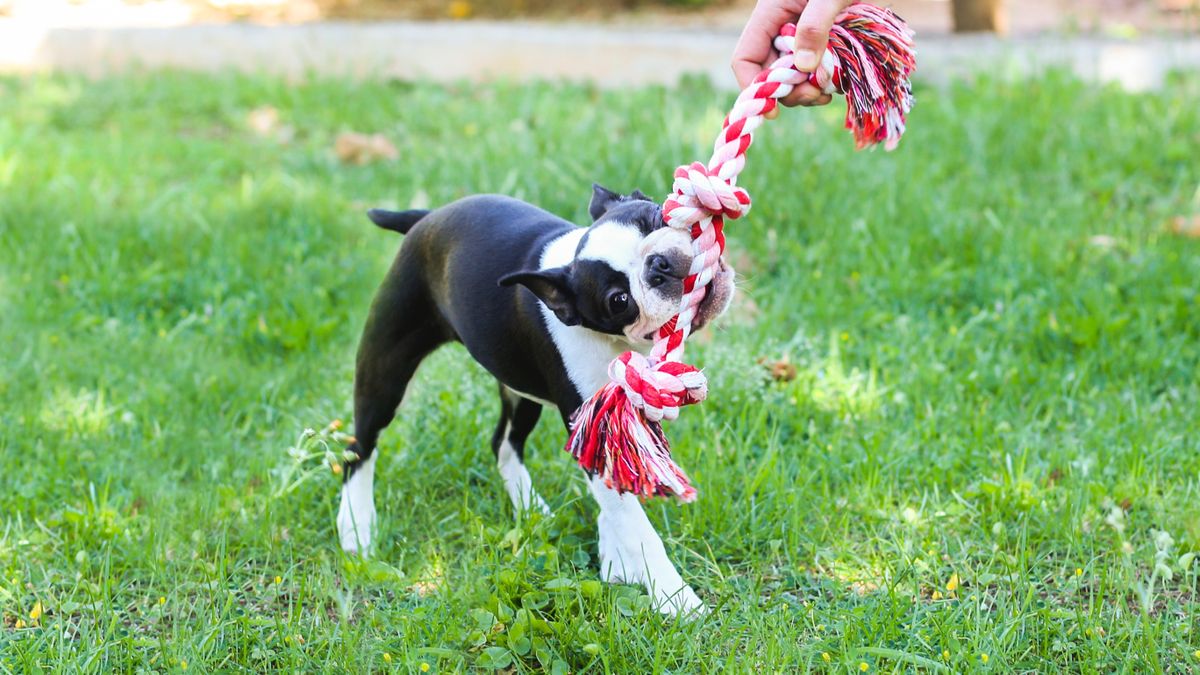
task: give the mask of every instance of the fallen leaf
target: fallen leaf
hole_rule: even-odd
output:
[[[247,114],[247,124],[252,131],[262,136],[266,136],[270,134],[278,127],[279,119],[279,113],[277,109],[272,106],[266,105],[255,108]]]
[[[1200,238],[1200,214],[1189,216],[1177,216],[1172,220],[1170,228],[1173,234],[1189,238]]]
[[[393,144],[383,134],[364,134],[353,132],[343,132],[336,137],[334,151],[340,161],[344,163],[362,165],[381,160],[394,160],[398,158],[398,152]]]
[[[1118,242],[1116,238],[1109,235],[1096,235],[1089,238],[1089,244],[1097,248],[1106,249],[1110,249],[1116,246]]]
[[[795,380],[798,374],[797,368],[785,357],[774,361],[760,360],[760,363],[766,367],[772,379],[777,382],[789,382]]]

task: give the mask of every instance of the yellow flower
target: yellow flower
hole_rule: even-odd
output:
[[[850,335],[846,332],[841,332],[840,337],[841,341],[845,342],[849,341],[850,337]]]
[[[949,660],[950,656],[950,652],[947,650],[943,650],[942,653],[942,658],[945,660]]]
[[[955,572],[946,583],[946,590],[952,592],[957,590],[959,586],[960,582],[958,575]]]
[[[869,670],[869,665],[865,662],[860,662],[859,666],[859,670],[863,672],[865,672]]]
[[[161,596],[158,600],[158,604],[161,605],[165,604],[166,600],[165,596]]]
[[[1076,568],[1075,572],[1075,576],[1077,577],[1082,576],[1083,572],[1084,571],[1080,568]]]
[[[1195,651],[1194,650],[1193,655],[1196,659],[1200,660],[1200,649],[1199,649]]]
[[[36,602],[29,613],[29,618],[34,621],[37,621],[43,614],[44,609],[40,602]]]
[[[386,652],[383,655],[383,660],[388,663],[392,663],[392,657],[390,653]]]
[[[824,662],[831,662],[831,657],[829,653],[827,652],[822,652],[821,656]]]
[[[337,475],[341,475],[343,471],[343,468],[341,464],[337,462],[333,462],[331,465],[331,470],[333,474]]]
[[[422,673],[423,672],[429,672],[430,668],[429,664],[425,662],[422,662],[419,667]]]
[[[25,621],[21,619],[17,619],[14,625],[16,629],[22,629],[26,627],[26,623]]]
[[[282,577],[278,575],[274,577],[274,583],[278,585],[282,583]]]
[[[939,600],[943,598],[943,594],[938,590],[934,589],[931,595],[932,600]]]
[[[983,652],[980,656],[981,662],[985,664],[988,662],[989,658],[988,654],[984,653]]]
[[[340,419],[335,419],[329,423],[329,428],[335,431],[340,430],[343,426],[343,421]]]
[[[183,671],[188,669],[188,664],[187,660],[181,660],[180,663],[180,667]]]

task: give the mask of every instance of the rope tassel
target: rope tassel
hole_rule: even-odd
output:
[[[909,76],[916,67],[912,32],[900,18],[887,9],[856,3],[837,18],[819,68],[811,74],[795,70],[793,60],[796,26],[787,23],[773,42],[780,56],[739,94],[716,140],[709,164],[697,162],[679,167],[674,174],[673,192],[662,204],[665,225],[689,232],[693,243],[693,259],[676,316],[657,331],[654,346],[648,357],[628,351],[609,364],[610,382],[580,407],[573,417],[567,448],[589,474],[601,476],[608,488],[645,497],[671,495],[687,503],[697,495],[685,473],[674,462],[660,421],[675,419],[681,407],[703,401],[708,394],[704,374],[681,360],[696,312],[719,268],[725,245],[724,224],[745,214],[750,209],[750,193],[736,185],[755,131],[795,86],[807,81],[827,93],[841,93],[847,97],[846,128],[853,132],[858,149],[882,143],[887,150],[895,149],[905,129],[905,119],[913,104]]]

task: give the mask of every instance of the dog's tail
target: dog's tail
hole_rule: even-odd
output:
[[[394,231],[406,235],[412,227],[430,212],[429,210],[416,209],[403,211],[392,211],[381,209],[370,209],[367,214],[371,221],[381,228]]]

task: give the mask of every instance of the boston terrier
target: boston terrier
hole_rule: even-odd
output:
[[[693,253],[688,234],[664,226],[660,206],[638,191],[624,197],[595,184],[589,210],[594,224],[582,228],[520,200],[494,195],[470,196],[435,210],[369,211],[373,223],[406,236],[374,300],[358,348],[354,389],[355,440],[349,447],[355,459],[346,463],[337,524],[343,550],[367,554],[376,514],[373,497],[374,453],[380,432],[393,420],[409,382],[421,361],[439,346],[457,340],[499,383],[501,416],[491,441],[499,471],[515,509],[548,511],[523,463],[524,444],[545,406],[556,409],[565,426],[579,405],[608,382],[607,367],[612,359],[627,350],[649,351],[655,331],[676,313]],[[598,505],[600,575],[608,582],[642,584],[664,614],[703,611],[703,603],[677,572],[636,496],[619,494],[596,477],[587,478]],[[733,271],[723,261],[706,298],[697,310],[696,330],[725,311],[733,295]]]

